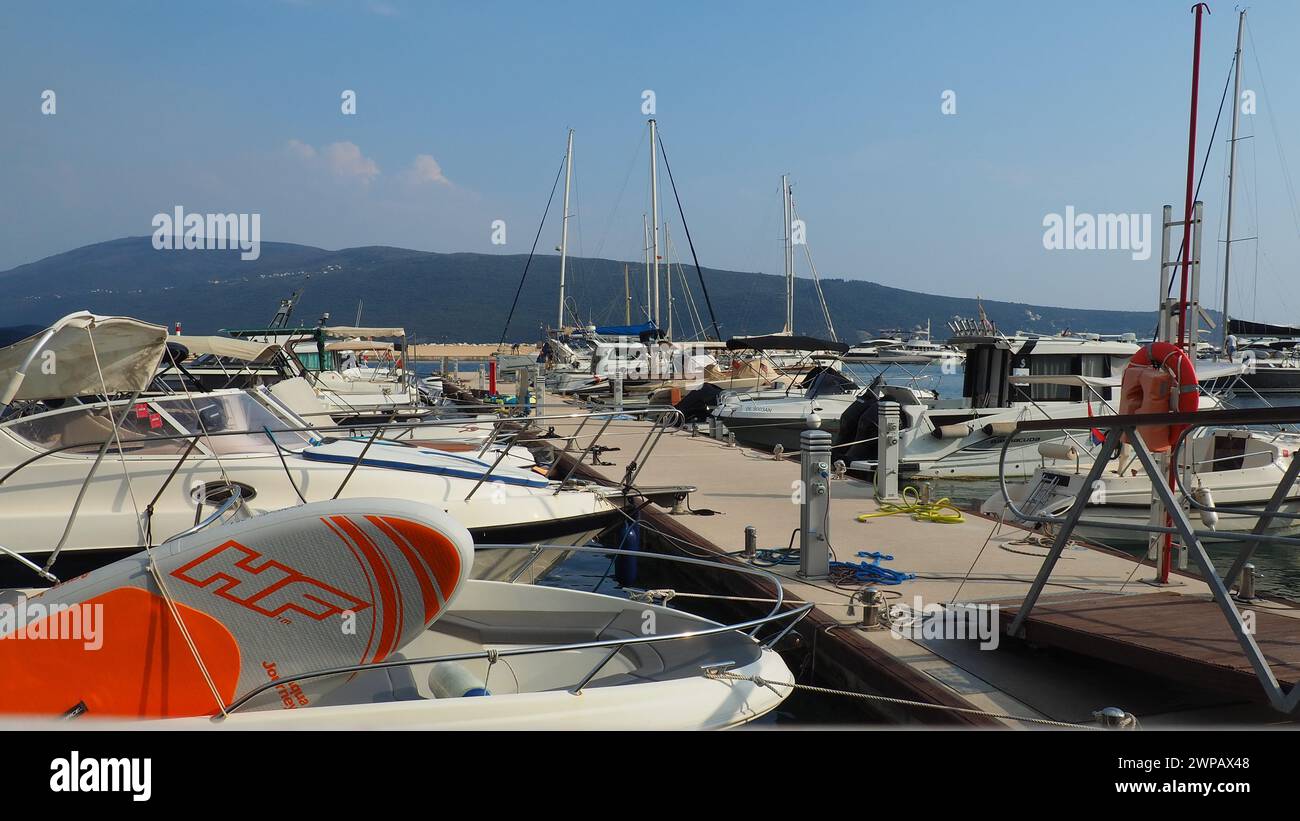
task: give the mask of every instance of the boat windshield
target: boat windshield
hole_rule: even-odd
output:
[[[830,368],[820,366],[820,370],[816,369],[804,378],[803,386],[807,388],[805,398],[812,399],[822,396],[838,395],[854,393],[858,390],[859,386],[850,379],[839,372]]]
[[[304,434],[290,430],[286,420],[249,394],[241,393],[178,396],[155,401],[155,404],[188,433],[225,434],[206,437],[200,443],[219,455],[226,455],[275,452],[272,440],[281,448],[297,451],[310,443]]]
[[[114,420],[126,413],[116,433],[124,454],[139,456],[168,456],[182,453],[188,443],[182,439],[171,438],[182,432],[147,402],[138,402],[129,408],[125,404],[78,406],[17,419],[3,427],[41,450],[63,449],[64,453],[76,455],[94,455],[104,442],[113,438]],[[116,453],[116,446],[112,446],[112,452]]]
[[[3,427],[41,450],[61,449],[72,455],[95,454],[104,441],[113,439],[114,419],[123,417],[117,433],[124,454],[139,456],[172,455],[183,452],[190,442],[182,434],[228,433],[201,439],[201,444],[219,455],[275,453],[271,438],[283,449],[300,449],[310,444],[305,435],[286,429],[291,426],[281,417],[246,393],[182,396],[136,402],[128,408],[124,403],[77,406],[17,419]]]

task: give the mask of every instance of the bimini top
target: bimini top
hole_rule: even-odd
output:
[[[143,390],[151,381],[165,352],[168,335],[166,328],[125,317],[104,317],[82,311],[65,316],[47,329],[28,334],[0,349],[0,407],[16,400],[42,400]],[[0,341],[6,337],[5,331],[0,329]],[[25,373],[18,373],[25,366]]]
[[[319,329],[325,334],[331,337],[344,339],[353,338],[398,337],[406,337],[406,331],[399,327],[365,327],[343,326],[329,326]]]
[[[642,324],[625,325],[598,326],[594,328],[594,333],[601,336],[621,336],[630,337],[652,332],[658,330],[653,322],[640,323]]]
[[[214,355],[229,359],[256,364],[271,361],[280,348],[278,344],[271,342],[256,342],[220,336],[195,336],[178,335],[168,338],[172,342],[179,343],[193,356]]]
[[[393,343],[369,340],[354,340],[326,342],[325,351],[350,351],[355,352],[378,351],[384,352],[396,350]]]
[[[847,352],[851,346],[844,343],[828,341],[806,336],[774,334],[750,337],[737,337],[727,340],[727,348],[733,350],[753,350],[766,351],[770,350],[815,351],[828,351],[842,354]]]
[[[1282,325],[1278,325],[1234,319],[1229,319],[1228,326],[1228,332],[1233,335],[1295,338],[1300,337],[1300,328]]]

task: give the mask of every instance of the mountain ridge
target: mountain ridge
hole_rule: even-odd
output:
[[[291,325],[312,325],[327,311],[335,324],[352,323],[360,299],[363,324],[404,326],[417,341],[497,342],[518,290],[518,302],[505,341],[536,341],[543,326],[555,323],[558,311],[559,256],[535,256],[521,289],[519,281],[528,255],[431,252],[379,245],[331,250],[293,243],[263,242],[258,260],[241,260],[239,250],[154,250],[150,236],[121,238],[82,246],[0,272],[10,298],[0,302],[0,324],[41,324],[76,310],[132,316],[171,327],[178,320],[187,333],[211,333],[223,328],[260,327],[270,321],[281,300],[300,287],[304,290]],[[974,298],[927,294],[859,279],[822,278],[820,283],[840,338],[852,342],[887,329],[909,329],[931,323],[936,339],[946,336],[946,322],[956,316],[975,317],[980,303]],[[785,284],[782,275],[703,268],[703,275],[723,337],[772,332],[783,325]],[[577,309],[583,323],[624,324],[624,266],[628,267],[634,322],[645,297],[644,263],[569,257],[566,275],[568,322]],[[1045,306],[983,299],[983,310],[1003,331],[1149,333],[1155,313]],[[713,331],[694,268],[674,265],[675,337],[684,339],[695,335],[692,304],[707,332]],[[796,280],[795,323],[797,332],[822,337],[827,333],[812,279]]]

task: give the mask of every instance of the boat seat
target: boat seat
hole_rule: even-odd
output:
[[[432,629],[481,645],[564,644],[644,636],[642,613],[638,610],[623,610],[618,613],[592,612],[550,612],[536,614],[547,623],[518,624],[518,613],[511,611],[462,611],[441,616]],[[657,643],[628,644],[619,654],[628,670],[612,663],[591,682],[589,686],[606,686],[698,676],[702,666],[731,661],[743,666],[759,658],[759,648],[743,634],[733,632]],[[656,610],[655,632],[666,635],[683,632],[702,626],[696,619]],[[556,687],[570,686],[573,682],[567,681]]]
[[[313,698],[313,706],[325,706],[364,703],[387,703],[423,699],[411,666],[378,668],[351,675],[347,682]],[[395,652],[385,660],[397,660],[406,658],[401,652]]]
[[[91,413],[81,413],[73,412],[72,417],[62,431],[62,445],[68,446],[73,445],[101,444],[113,436],[113,427],[112,422],[105,418]]]
[[[481,645],[504,644],[563,644],[593,641],[603,638],[623,637],[603,635],[618,618],[619,614],[600,612],[552,612],[538,613],[536,622],[521,626],[517,611],[488,611],[459,611],[443,615],[433,626],[437,631]]]
[[[329,426],[334,424],[328,409],[307,380],[301,377],[296,377],[277,382],[269,388],[272,395],[310,425],[323,424]]]

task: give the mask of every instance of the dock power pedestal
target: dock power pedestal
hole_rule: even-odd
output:
[[[878,427],[878,457],[874,481],[875,495],[878,501],[895,502],[899,500],[900,436],[901,406],[895,402],[881,402],[879,406]]]
[[[811,579],[824,579],[829,577],[829,558],[830,544],[829,525],[831,449],[833,438],[828,432],[810,428],[800,433],[801,461],[800,563],[799,576]]]

